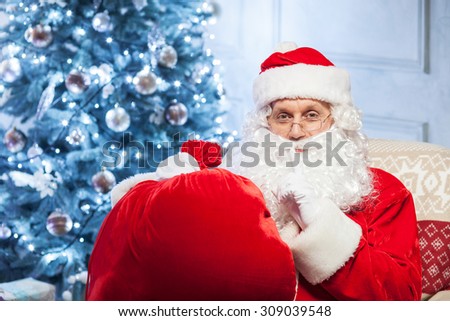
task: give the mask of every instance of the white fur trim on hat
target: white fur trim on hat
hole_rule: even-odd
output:
[[[352,105],[352,101],[350,87],[350,78],[348,72],[342,69],[332,66],[311,65],[299,63],[297,64],[272,68],[264,71],[255,79],[253,87],[253,98],[257,108],[261,108],[278,99],[293,98],[304,98],[315,99],[327,102],[333,105]]]

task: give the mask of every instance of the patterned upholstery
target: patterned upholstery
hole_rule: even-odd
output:
[[[423,291],[422,299],[443,300],[450,300],[450,149],[428,143],[374,139],[370,139],[369,144],[369,155],[372,167],[384,169],[399,178],[413,195],[417,214],[420,246],[422,255]]]

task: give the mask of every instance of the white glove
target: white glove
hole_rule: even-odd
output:
[[[294,248],[296,244],[295,244],[301,231],[299,225],[294,221],[289,221],[284,226],[283,225],[279,231],[280,236],[283,241],[288,245],[290,249]]]
[[[303,230],[313,222],[318,214],[317,207],[321,201],[317,198],[313,188],[306,179],[303,174],[303,172],[299,167],[295,172],[288,174],[285,178],[280,181],[277,192],[277,196],[282,212],[293,217],[295,221],[299,224]]]

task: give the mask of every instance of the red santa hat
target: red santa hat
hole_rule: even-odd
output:
[[[254,82],[253,91],[253,96],[257,109],[261,108],[276,100],[286,98],[304,98],[315,99],[327,102],[334,106],[343,105],[352,106],[352,102],[350,86],[350,80],[348,72],[337,67],[321,53],[315,49],[306,47],[298,48],[296,44],[291,42],[283,42],[277,47],[276,51],[267,58],[261,65],[261,72]]]

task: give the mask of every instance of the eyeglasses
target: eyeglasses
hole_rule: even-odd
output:
[[[323,125],[330,116],[332,114],[329,114],[325,117],[320,117],[320,115],[316,113],[309,113],[301,117],[303,119],[299,122],[295,122],[293,117],[285,113],[282,113],[273,119],[273,123],[271,125],[283,130],[291,130],[293,125],[296,124],[300,126],[303,130],[307,132],[311,132],[316,131],[321,129]]]

